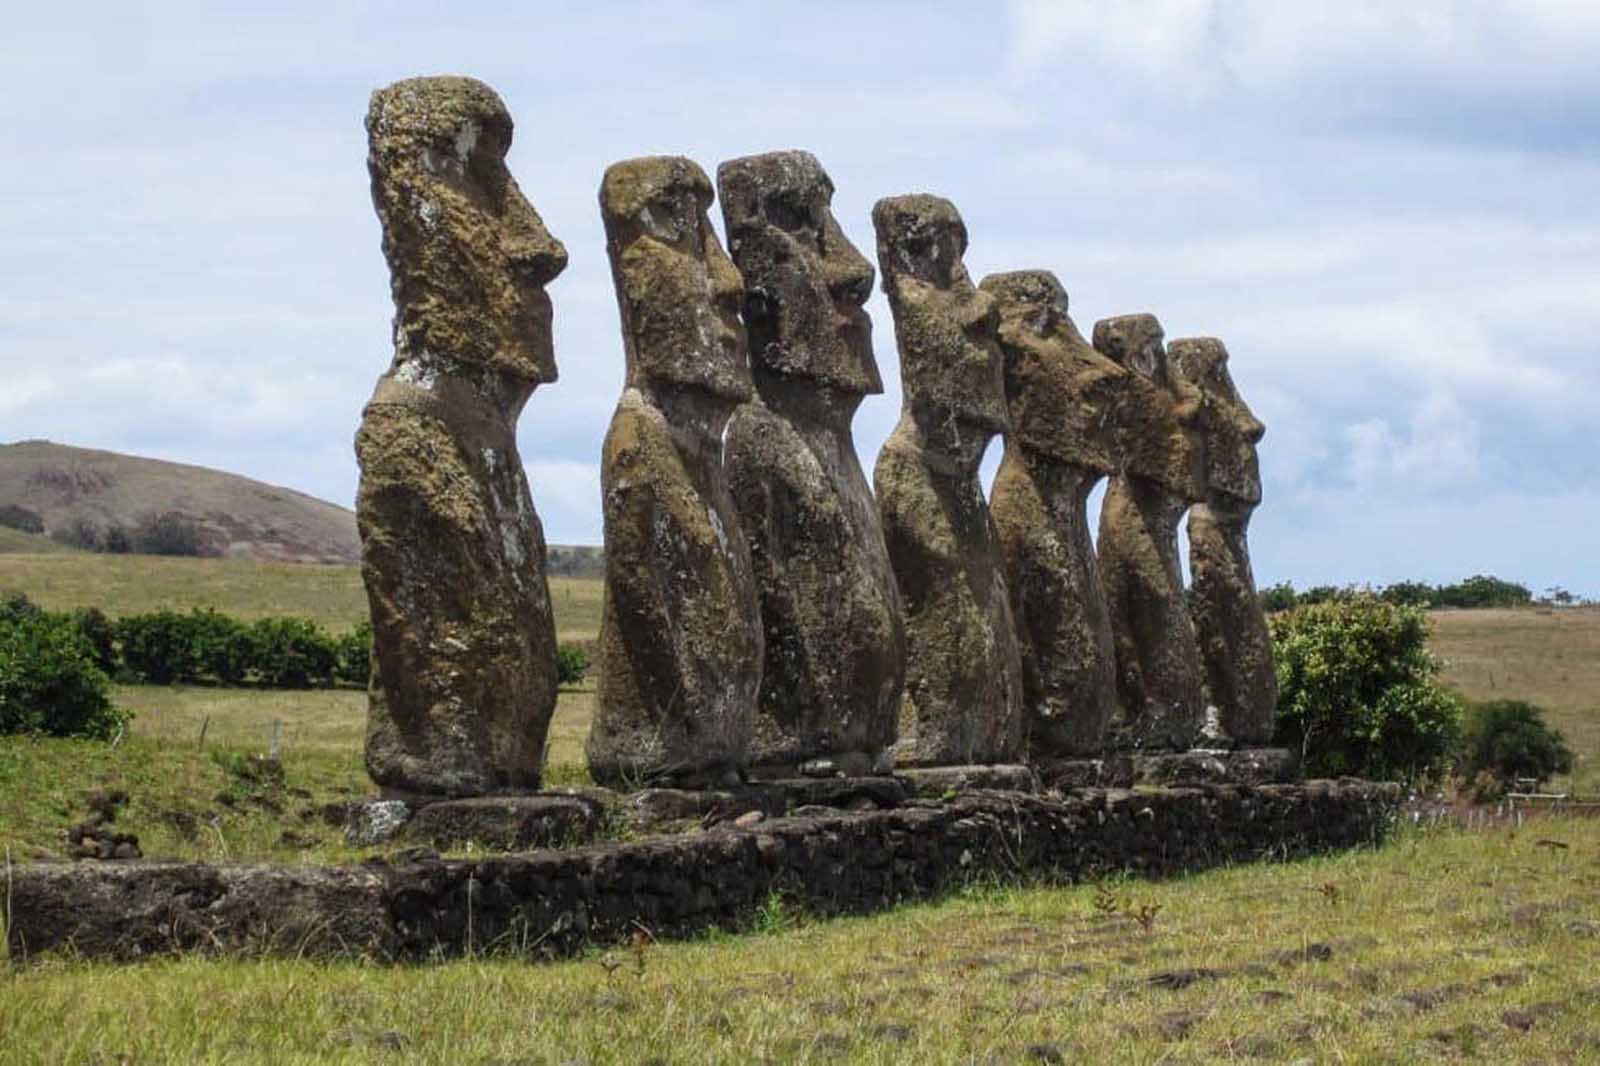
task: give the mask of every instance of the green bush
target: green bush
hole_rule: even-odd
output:
[[[336,638],[336,663],[335,676],[340,681],[365,687],[369,682],[371,667],[372,627],[369,621],[363,621],[355,629]]]
[[[137,679],[154,684],[170,684],[195,680],[201,671],[195,637],[196,624],[191,617],[164,608],[154,612],[125,616],[116,622],[115,627],[123,664]]]
[[[187,617],[193,660],[198,670],[227,685],[236,685],[242,682],[255,663],[256,643],[249,627],[231,617],[208,608],[195,610]]]
[[[1258,595],[1263,609],[1268,613],[1274,613],[1294,608],[1297,602],[1297,594],[1292,584],[1288,582],[1281,582],[1261,589]]]
[[[0,506],[0,525],[31,534],[42,534],[45,530],[45,525],[40,515],[20,505],[12,503]]]
[[[115,642],[115,625],[98,607],[76,609],[72,614],[75,625],[90,648],[97,666],[110,677],[118,672],[119,659]]]
[[[0,734],[37,733],[98,739],[109,739],[130,716],[113,705],[108,696],[108,678],[96,665],[93,651],[72,618],[48,613],[4,610],[0,612]]]
[[[1302,751],[1306,772],[1316,776],[1354,775],[1411,782],[1430,779],[1443,771],[1459,737],[1462,709],[1458,698],[1438,682],[1439,665],[1427,649],[1427,618],[1422,608],[1384,603],[1369,595],[1354,595],[1301,608],[1271,618],[1280,697],[1276,742]]]
[[[1562,733],[1545,723],[1540,708],[1520,700],[1501,699],[1476,704],[1469,709],[1458,770],[1468,781],[1487,779],[1496,783],[1501,791],[1507,790],[1517,778],[1529,778],[1541,783],[1558,774],[1571,773],[1575,756]]]
[[[252,624],[250,632],[254,647],[254,666],[261,682],[270,687],[289,688],[331,687],[338,656],[334,640],[313,622],[303,618],[281,617],[262,619]]]
[[[572,645],[562,645],[557,650],[556,660],[558,685],[567,686],[580,685],[586,677],[590,664],[586,652],[580,647]]]

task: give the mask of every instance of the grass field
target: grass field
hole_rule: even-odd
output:
[[[1445,660],[1444,679],[1468,697],[1479,700],[1507,698],[1524,699],[1547,710],[1549,721],[1565,733],[1579,760],[1572,777],[1554,783],[1587,794],[1600,794],[1600,607],[1463,610],[1433,611],[1432,649]]]
[[[56,543],[47,537],[25,533],[0,525],[0,554],[14,554],[18,553],[54,555],[76,553],[76,550]]]
[[[347,631],[366,617],[368,608],[359,570],[356,566],[282,563],[240,559],[208,559],[80,553],[44,555],[0,553],[0,591],[22,591],[46,608],[57,610],[97,606],[113,616],[165,608],[209,607],[245,619],[283,615],[308,616],[333,632]],[[596,579],[556,577],[548,580],[561,641],[592,641],[599,630],[601,583]]]
[[[170,959],[123,967],[57,959],[0,969],[0,1062],[418,1062],[459,1063],[820,1062],[1600,1062],[1600,821],[1549,819],[1479,831],[1408,829],[1389,847],[1305,862],[1241,867],[1178,880],[1059,888],[977,887],[948,900],[866,919],[814,923],[774,896],[749,935],[639,948],[543,966],[486,958],[426,967]],[[138,714],[120,746],[34,738],[0,738],[0,838],[14,862],[59,853],[63,829],[84,817],[87,788],[124,788],[131,798],[117,825],[140,836],[146,855],[215,861],[348,862],[362,858],[318,810],[371,792],[360,760],[365,695],[351,690],[300,692],[119,685],[114,696]],[[353,568],[95,556],[0,555],[0,589],[18,588],[52,608],[94,603],[115,614],[161,606],[214,606],[238,615],[307,614],[338,631],[362,616],[360,581]],[[1600,688],[1600,610],[1436,613],[1434,647],[1447,661],[1446,678],[1472,697],[1517,696],[1544,705],[1585,757],[1574,780],[1593,786],[1600,733],[1593,696]],[[551,733],[548,781],[577,784],[593,694],[586,688],[562,692]],[[591,638],[598,624],[598,582],[558,578],[551,584],[563,639]],[[268,788],[251,776],[247,755],[265,750],[278,720],[285,780]],[[1126,914],[1137,906],[1157,909],[1147,931]]]
[[[1600,925],[1600,822],[1549,819],[1516,829],[1411,831],[1385,848],[1290,864],[1258,864],[1159,883],[1125,882],[1060,889],[992,887],[870,918],[812,923],[774,899],[758,918],[753,935],[638,947],[545,966],[485,958],[428,966],[160,960],[132,966],[59,962],[18,968],[0,979],[0,1029],[9,1063],[588,1063],[1177,1063],[1269,1061],[1319,1063],[1580,1063],[1600,1060],[1600,972],[1592,966]],[[1159,906],[1148,932],[1112,905]]]

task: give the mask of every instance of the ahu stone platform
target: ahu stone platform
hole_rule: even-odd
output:
[[[83,958],[133,959],[177,953],[241,956],[280,955],[422,960],[488,952],[536,957],[559,956],[629,938],[642,927],[659,939],[744,926],[773,892],[818,915],[870,912],[937,895],[975,878],[1018,876],[1065,883],[1125,872],[1161,877],[1230,863],[1313,854],[1379,842],[1394,823],[1401,793],[1397,785],[1343,779],[1285,784],[1082,790],[1054,797],[1011,791],[971,791],[947,800],[910,800],[892,809],[756,820],[646,840],[473,859],[335,868],[148,863],[40,864],[13,870],[7,936],[14,961],[62,951]]]

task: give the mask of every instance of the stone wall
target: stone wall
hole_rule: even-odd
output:
[[[481,951],[554,956],[625,939],[642,926],[661,939],[741,927],[773,892],[816,914],[863,913],[934,896],[973,878],[1019,876],[1064,883],[1126,871],[1155,877],[1239,862],[1297,856],[1378,842],[1393,823],[1401,795],[1396,785],[1344,779],[1279,785],[1076,791],[1061,799],[998,791],[968,793],[949,801],[823,818],[790,818],[644,841],[525,853],[490,859],[319,869],[132,863],[30,866],[13,872],[9,940],[14,959],[62,949],[84,957],[134,958],[163,953],[354,955],[412,961]]]

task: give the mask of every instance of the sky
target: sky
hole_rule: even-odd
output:
[[[1600,6],[1589,0],[1189,0],[750,4],[744,3],[299,4],[255,8],[214,3],[27,5],[9,13],[0,46],[0,121],[10,144],[0,183],[0,442],[36,438],[213,466],[351,505],[357,477],[351,442],[365,399],[390,360],[390,294],[367,182],[363,118],[372,89],[416,74],[471,74],[498,90],[517,123],[508,166],[571,258],[552,286],[559,381],[537,391],[519,422],[519,445],[550,542],[600,543],[598,450],[623,379],[623,352],[595,194],[605,165],[634,155],[687,154],[713,175],[718,161],[769,149],[808,148],[836,183],[835,212],[849,237],[872,258],[871,204],[879,197],[923,190],[953,199],[970,229],[969,273],[1047,267],[1063,280],[1080,329],[1116,313],[1155,312],[1170,338],[1208,333],[1226,340],[1238,389],[1269,428],[1261,452],[1266,497],[1250,529],[1257,583],[1445,582],[1479,572],[1600,596],[1593,546],[1600,523]],[[880,293],[868,304],[887,392],[864,403],[854,425],[866,469],[900,413],[899,365],[888,308]]]

